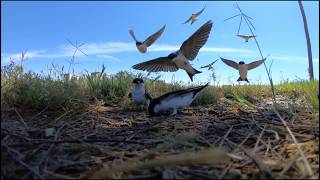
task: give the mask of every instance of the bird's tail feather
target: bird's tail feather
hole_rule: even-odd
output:
[[[193,77],[195,74],[202,73],[202,72],[197,70],[194,68],[193,67],[194,73],[191,73],[187,72],[188,75],[191,80],[192,81],[193,81]]]

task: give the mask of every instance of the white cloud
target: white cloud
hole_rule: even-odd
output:
[[[115,62],[120,62],[121,60],[113,56],[108,55],[104,54],[99,54],[101,55],[95,55],[97,56],[95,57],[108,59]]]
[[[134,43],[113,42],[107,42],[109,43],[87,43],[81,47],[79,49],[86,53],[88,55],[93,55],[111,53],[124,52],[133,51],[137,51]],[[61,46],[62,53],[70,56],[71,55],[72,56],[76,48],[69,44]],[[83,53],[79,52],[75,55],[80,55]]]
[[[307,57],[299,56],[293,56],[277,55],[274,56],[272,55],[271,54],[269,58],[271,58],[275,60],[276,62],[276,60],[285,61],[298,61],[303,62],[308,61],[308,58]],[[319,65],[319,59],[318,57],[314,57],[313,60],[314,63],[318,63]]]
[[[119,59],[111,55],[115,53],[130,52],[139,52],[136,48],[135,43],[121,42],[108,42],[96,43],[87,43],[79,48],[81,50],[90,57],[95,57],[108,59],[114,61],[120,61]],[[28,59],[43,58],[69,58],[74,55],[75,49],[71,44],[64,44],[59,46],[55,53],[48,50],[33,50],[27,51],[26,56]],[[201,52],[229,53],[237,53],[242,54],[245,56],[251,56],[254,54],[253,50],[241,48],[215,47],[206,46],[200,49]],[[148,48],[148,52],[167,52],[169,53],[178,50],[180,46],[165,44],[155,44]],[[289,56],[281,54],[276,54],[269,57],[275,60],[286,61],[307,61],[307,57],[299,56]],[[1,53],[1,62],[5,63],[10,61],[10,58],[17,62],[21,59],[21,53]],[[86,56],[78,50],[75,55],[75,56],[79,58]],[[316,63],[320,63],[318,57],[317,57],[312,60]]]
[[[8,63],[6,62],[10,62],[10,60],[15,61],[20,61],[22,58],[22,52],[20,53],[5,53],[1,54],[1,62]],[[30,59],[42,57],[46,56],[45,54],[47,50],[33,50],[31,51],[27,51],[25,55],[25,59]]]

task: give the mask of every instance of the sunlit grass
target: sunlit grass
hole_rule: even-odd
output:
[[[144,77],[140,74],[134,74],[124,71],[119,72],[114,75],[108,75],[103,65],[100,72],[93,74],[86,73],[77,78],[74,77],[70,78],[64,76],[63,68],[58,71],[40,75],[32,72],[25,72],[22,66],[12,62],[12,63],[1,68],[1,108],[4,110],[14,108],[41,110],[46,108],[50,110],[64,110],[69,109],[80,110],[85,107],[93,101],[98,100],[102,101],[107,105],[117,104],[121,106],[125,109],[130,110],[132,105],[128,96],[131,90],[131,84],[133,79],[137,77],[141,77],[145,79],[145,83],[147,90],[153,98],[157,97],[165,93],[180,89],[188,88],[191,85],[174,81],[171,83],[167,83],[163,80],[159,80],[159,76],[155,78]],[[272,96],[268,85],[256,84],[258,85],[237,85],[209,86],[193,103],[193,105],[216,104],[223,98],[231,98],[244,105],[251,106],[256,102]],[[305,98],[306,104],[311,105],[315,110],[319,110],[319,101],[318,97],[319,91],[319,81],[313,81],[300,80],[292,82],[285,81],[275,87],[277,95],[283,95],[292,98]]]

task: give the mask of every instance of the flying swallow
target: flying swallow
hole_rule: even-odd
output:
[[[146,53],[147,49],[147,47],[151,46],[156,40],[160,37],[164,30],[166,25],[164,25],[160,30],[150,36],[144,41],[142,42],[137,40],[135,36],[134,31],[130,28],[129,27],[129,32],[133,39],[135,40],[137,49],[142,53]]]
[[[262,64],[265,60],[266,58],[252,62],[248,64],[246,64],[242,61],[241,61],[238,63],[235,62],[231,60],[225,59],[220,57],[223,62],[227,65],[239,71],[239,74],[240,76],[237,81],[245,81],[249,83],[248,78],[247,80],[247,75],[248,71],[257,67]]]
[[[257,36],[253,36],[241,35],[235,35],[237,36],[244,39],[246,43],[247,42],[252,38],[255,38]]]
[[[188,20],[181,24],[185,24],[188,23],[191,19],[191,24],[189,25],[191,25],[198,19],[196,19],[205,9],[205,7],[197,13],[191,15],[191,16]]]
[[[163,57],[159,57],[155,59],[143,62],[132,66],[132,68],[145,71],[152,72],[157,72],[161,71],[168,72],[174,72],[180,69],[184,69],[187,73],[192,82],[194,75],[201,72],[192,67],[189,61],[191,61],[195,59],[201,47],[207,42],[212,26],[211,19],[203,25],[185,41],[183,43],[178,51],[172,53],[167,56]]]
[[[201,68],[208,68],[208,70],[209,70],[213,69],[213,65],[217,60],[218,62],[218,59],[213,62],[207,65],[200,67]]]

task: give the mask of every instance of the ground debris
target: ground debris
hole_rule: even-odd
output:
[[[64,112],[44,118],[42,116],[32,117],[20,112],[20,116],[8,115],[1,115],[2,178],[17,178],[21,179],[34,178],[83,179],[91,177],[138,179],[143,178],[182,179],[203,178],[207,179],[226,178],[296,178],[307,177],[300,157],[297,153],[297,146],[299,145],[303,151],[315,174],[313,178],[318,178],[319,164],[319,114],[299,109],[290,115],[285,111],[279,111],[296,137],[299,144],[296,144],[290,139],[286,130],[272,110],[242,106],[235,107],[218,105],[210,105],[198,107],[190,107],[180,111],[175,117],[151,117],[144,111],[124,111],[120,108],[115,106],[107,107],[103,106],[95,107],[91,106],[86,112]],[[41,133],[49,130],[51,135],[42,135]],[[209,163],[220,159],[224,159],[218,163]],[[227,160],[221,157],[228,157]]]

